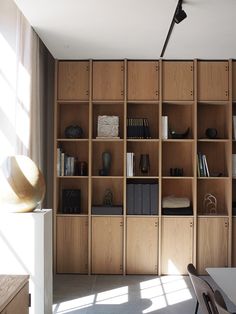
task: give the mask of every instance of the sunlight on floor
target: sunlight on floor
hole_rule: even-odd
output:
[[[169,306],[188,300],[193,299],[183,276],[164,276],[140,282],[138,290],[131,286],[125,286],[101,292],[87,296],[56,304],[54,304],[53,311],[54,314],[58,313],[62,314],[77,311],[84,308],[91,307],[96,307],[96,305],[122,305],[128,304],[131,294],[137,293],[141,300],[151,300],[151,305],[142,311],[143,314],[150,313]]]

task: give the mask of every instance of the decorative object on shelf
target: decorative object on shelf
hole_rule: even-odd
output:
[[[117,116],[110,116],[104,115],[102,116],[98,116],[97,139],[98,138],[119,138],[119,117]]]
[[[43,175],[39,169],[33,161],[29,157],[21,155],[17,155],[15,156],[8,156],[3,162],[1,166],[0,175],[0,184],[1,188],[0,197],[0,208],[5,211],[10,212],[30,212],[37,208],[43,200],[45,193],[45,183]]]
[[[177,177],[182,176],[183,176],[184,173],[183,168],[170,168],[170,176],[179,176]]]
[[[162,139],[168,139],[168,116],[162,116]]]
[[[210,193],[206,193],[204,197],[203,203],[204,213],[209,214],[217,214],[217,200],[215,196]]]
[[[106,189],[103,199],[103,205],[106,206],[113,206],[113,194],[111,190],[110,189]]]
[[[217,129],[213,128],[207,128],[205,132],[205,134],[207,137],[207,138],[211,139],[215,139],[217,136]]]
[[[148,174],[150,170],[150,167],[149,154],[141,154],[140,156],[140,160],[139,167],[142,174]]]
[[[165,215],[193,215],[193,212],[190,199],[187,197],[177,197],[173,195],[171,195],[169,196],[163,197],[162,202],[162,214]]]
[[[64,133],[66,138],[73,139],[82,138],[83,134],[83,130],[80,126],[76,125],[71,125],[67,127],[66,128]]]
[[[185,132],[181,133],[179,133],[174,130],[169,130],[169,132],[171,136],[172,139],[183,139],[188,137],[190,130],[190,128],[188,128]]]
[[[81,213],[81,193],[80,189],[63,189],[62,192],[62,203],[61,212],[64,214],[77,214]]]
[[[88,167],[87,162],[83,161],[79,161],[81,162],[78,162],[78,170],[77,175],[80,176],[87,176],[88,174]]]
[[[102,155],[102,162],[103,168],[99,170],[99,175],[102,176],[108,176],[110,172],[111,164],[111,153],[107,151],[108,152],[103,152]]]

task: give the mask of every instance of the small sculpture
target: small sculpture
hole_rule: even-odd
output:
[[[205,132],[205,135],[208,137],[206,138],[213,139],[217,137],[217,130],[214,128],[207,128]]]
[[[187,138],[190,130],[190,128],[188,128],[185,132],[181,133],[178,133],[174,130],[169,130],[171,137],[171,138],[176,139],[182,139]]]
[[[150,170],[150,167],[149,154],[141,154],[140,156],[140,160],[139,167],[142,174],[148,174]]]
[[[65,137],[68,138],[76,139],[77,138],[81,138],[83,135],[83,130],[80,126],[76,125],[71,125],[67,127],[66,127],[65,131],[64,134],[65,132]]]
[[[105,194],[103,200],[103,205],[106,206],[112,206],[113,204],[113,194],[111,190],[110,189],[106,189]]]
[[[204,197],[203,205],[204,211],[207,214],[217,214],[217,200],[215,196],[209,193],[206,193]]]

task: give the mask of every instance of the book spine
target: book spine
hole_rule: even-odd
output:
[[[142,214],[145,215],[150,215],[151,208],[150,207],[150,184],[142,184]]]
[[[57,176],[60,176],[61,174],[61,149],[59,148],[57,148]]]
[[[159,196],[158,184],[151,184],[150,187],[150,214],[153,215],[157,215],[158,213],[158,205],[159,199],[158,194]]]
[[[162,116],[162,139],[168,139],[168,116]]]
[[[206,156],[206,155],[201,156],[203,157],[204,164],[206,176],[207,177],[211,176],[210,175],[207,161]]]
[[[198,155],[199,163],[200,173],[200,177],[204,177],[204,171],[203,164],[202,155],[199,151]]]
[[[129,215],[133,215],[134,213],[134,184],[127,184],[127,214]]]
[[[61,153],[61,176],[64,176],[66,174],[64,173],[65,167],[65,153]]]
[[[137,215],[141,215],[142,211],[142,193],[141,186],[143,185],[139,184],[134,184],[134,214]]]

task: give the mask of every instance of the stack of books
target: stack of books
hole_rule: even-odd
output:
[[[132,152],[128,152],[127,155],[126,163],[127,167],[126,169],[127,175],[127,177],[133,177],[135,174],[135,154]]]
[[[200,152],[198,152],[198,159],[197,166],[198,176],[201,177],[210,177],[210,176],[207,160],[206,155],[205,155]]]
[[[130,183],[128,184],[127,185],[127,214],[130,215],[157,215],[158,213],[158,194],[159,196],[158,189],[158,184],[156,183],[147,184],[145,183],[140,184],[138,183]]]
[[[66,214],[77,214],[81,213],[81,190],[79,189],[63,189],[62,192],[62,200],[61,213]]]
[[[147,139],[151,138],[149,123],[147,118],[127,118],[127,138],[134,139]]]
[[[60,176],[73,176],[75,173],[75,165],[77,158],[70,156],[67,154],[63,152],[61,148],[57,148],[57,175]]]

